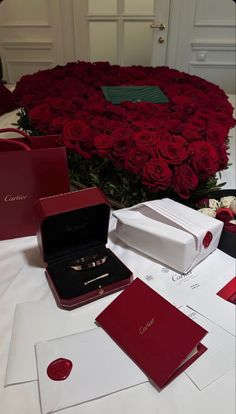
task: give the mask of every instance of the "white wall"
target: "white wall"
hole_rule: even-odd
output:
[[[64,58],[61,47],[63,36],[61,29],[61,2],[57,0],[4,0],[0,5],[0,54],[3,63],[4,77],[7,81],[13,83],[20,78],[23,74],[32,73],[40,69],[44,69],[49,68],[64,62]]]
[[[73,13],[76,9],[75,5],[82,0],[4,0],[0,5],[0,53],[3,63],[4,77],[8,82],[15,83],[24,73],[32,73],[40,69],[48,68],[80,58],[76,49],[76,42],[83,42],[83,39],[78,39],[78,29],[75,25],[78,20],[74,18]],[[235,93],[235,3],[231,0],[171,0],[169,27],[169,34],[166,33],[167,49],[166,64],[189,73],[198,75],[218,84],[229,93]],[[99,5],[99,0],[93,0],[93,3]],[[134,5],[137,0],[133,0]],[[139,0],[140,5],[143,0]]]

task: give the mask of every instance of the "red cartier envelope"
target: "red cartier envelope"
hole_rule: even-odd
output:
[[[133,278],[132,272],[122,263],[111,250],[106,247],[110,215],[110,205],[100,189],[95,187],[40,199],[35,206],[35,214],[37,225],[37,232],[38,244],[45,263],[47,263],[46,270],[47,279],[57,302],[58,306],[69,310],[124,288],[130,284]],[[70,266],[72,262],[83,257],[92,257],[97,254],[101,257],[106,257],[105,262],[98,266],[80,271],[74,271]],[[103,278],[97,276],[108,275]]]
[[[113,339],[133,360],[160,389],[164,387],[195,361],[207,348],[203,345],[200,342],[207,333],[207,331],[175,307],[138,278],[136,278],[96,319],[97,322]],[[190,355],[195,348],[196,352],[191,356]]]

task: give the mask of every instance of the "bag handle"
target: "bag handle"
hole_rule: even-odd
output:
[[[28,145],[20,141],[13,139],[7,139],[3,138],[5,139],[0,139],[0,144],[2,141],[2,143],[19,146],[26,150],[26,151],[30,151],[31,149]],[[0,133],[11,132],[17,133],[24,137],[27,140],[29,144],[31,143],[30,138],[26,133],[22,131],[15,128],[2,128],[4,129],[0,129]]]
[[[8,132],[12,132],[17,133],[21,135],[28,140],[29,140],[30,143],[30,136],[23,131],[16,128],[12,128],[10,127],[8,128],[1,128],[0,130],[0,134],[3,133]]]
[[[26,144],[17,140],[4,139],[0,139],[0,144],[2,143],[18,146],[22,148],[27,151],[31,151],[31,148]]]

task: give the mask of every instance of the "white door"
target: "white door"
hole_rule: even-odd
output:
[[[236,27],[235,10],[235,2],[231,0],[171,0],[171,9],[169,25],[170,28],[168,42],[167,65],[175,68],[206,79],[218,85],[228,93],[235,94],[235,67],[236,59],[235,52],[236,44],[235,31]]]
[[[127,65],[165,65],[166,61],[169,9],[170,7],[170,0],[73,0],[73,8],[75,39],[75,57],[80,60],[93,61],[108,61],[113,64]]]

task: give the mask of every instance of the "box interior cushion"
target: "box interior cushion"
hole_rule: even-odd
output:
[[[110,207],[104,203],[105,204],[96,205],[74,210],[68,211],[48,217],[41,222],[41,229],[44,254],[44,258],[47,263],[60,260],[64,257],[71,257],[76,256],[81,253],[81,257],[84,251],[100,245],[105,245],[107,241],[108,229],[109,223]]]
[[[101,246],[88,250],[83,254],[87,255],[100,254],[102,257],[107,256],[105,263],[97,267],[89,269],[77,271],[70,269],[71,257],[63,261],[63,262],[59,260],[50,264],[47,268],[47,271],[59,297],[63,299],[69,300],[103,287],[130,277],[132,273],[112,252],[112,251],[104,246]],[[93,281],[92,283],[84,284],[89,280],[91,280],[108,273],[107,277]],[[73,259],[78,258],[82,256],[74,256]]]

